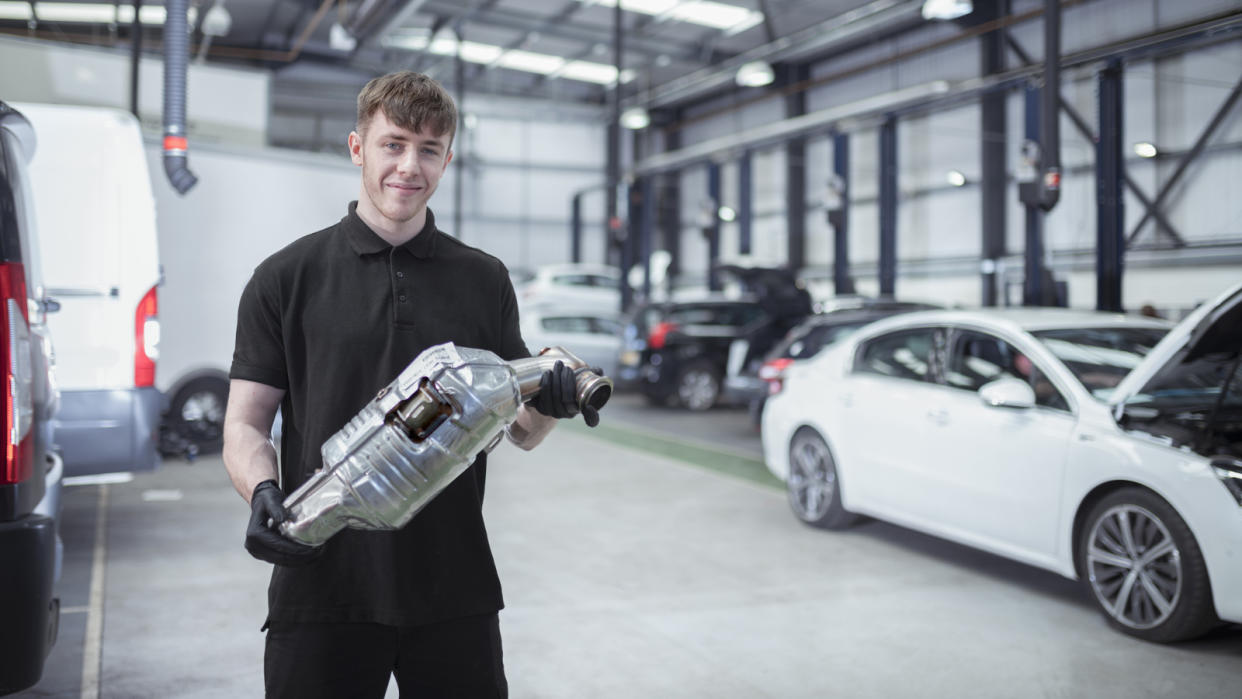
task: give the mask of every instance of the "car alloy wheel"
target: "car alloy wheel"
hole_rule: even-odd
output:
[[[809,524],[825,528],[841,528],[853,522],[853,515],[844,509],[841,500],[836,463],[828,446],[822,437],[811,428],[803,428],[797,432],[791,442],[789,458],[789,472],[786,480],[788,497],[791,508],[799,519]]]
[[[677,394],[680,404],[692,411],[704,411],[710,409],[715,404],[719,394],[720,382],[711,366],[704,363],[696,363],[689,366],[679,374],[677,390]]]
[[[1217,623],[1206,565],[1193,532],[1173,507],[1155,493],[1139,487],[1126,487],[1108,494],[1093,506],[1080,531],[1077,552],[1078,569],[1091,596],[1114,627],[1128,634],[1151,641],[1166,642],[1190,639],[1203,634]]]
[[[1166,621],[1174,610],[1182,594],[1183,576],[1180,551],[1165,525],[1152,513],[1136,505],[1123,504],[1111,507],[1095,522],[1088,539],[1090,543],[1086,556],[1089,580],[1097,599],[1109,615],[1120,624],[1135,629],[1150,629]]]
[[[198,453],[207,454],[220,451],[223,441],[223,427],[228,395],[228,382],[214,377],[200,377],[187,382],[175,395],[170,403],[168,419],[169,428],[181,438],[194,445]]]

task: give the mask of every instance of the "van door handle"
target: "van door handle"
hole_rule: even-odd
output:
[[[61,305],[59,301],[53,298],[45,297],[39,301],[43,313],[55,313],[61,310]]]
[[[47,292],[54,295],[64,297],[110,297],[115,298],[119,297],[119,287],[114,286],[110,287],[78,287],[48,288]]]

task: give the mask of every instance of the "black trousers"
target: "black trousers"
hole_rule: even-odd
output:
[[[497,614],[493,613],[417,627],[399,627],[367,623],[296,623],[270,622],[267,633],[264,668],[267,698],[384,698],[391,673],[395,675],[403,699],[445,698],[502,699],[508,696]]]

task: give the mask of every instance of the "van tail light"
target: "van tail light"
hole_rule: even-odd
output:
[[[28,308],[24,270],[20,263],[0,263],[0,303],[3,315],[3,327],[0,333],[0,356],[3,360],[5,462],[0,483],[9,484],[25,481],[33,475],[33,443],[32,428],[34,412],[33,399],[33,368],[31,356],[31,335],[27,313]]]
[[[775,395],[783,390],[783,382],[786,369],[792,364],[794,360],[790,358],[779,358],[764,362],[761,366],[758,372],[758,377],[767,382],[769,395]]]
[[[675,323],[664,321],[655,324],[649,334],[647,343],[649,348],[654,349],[662,349],[665,345],[668,334],[677,330],[679,326]]]
[[[159,356],[158,347],[160,336],[160,327],[158,317],[157,287],[152,287],[143,297],[137,307],[135,318],[134,382],[136,387],[149,387],[154,385],[156,362]]]

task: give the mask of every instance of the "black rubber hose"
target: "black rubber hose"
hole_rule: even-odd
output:
[[[197,178],[189,169],[187,164],[186,115],[186,83],[189,41],[187,22],[188,0],[168,0],[164,28],[164,87],[163,110],[164,117],[163,158],[165,172],[171,184],[180,194],[184,194],[196,184]]]

